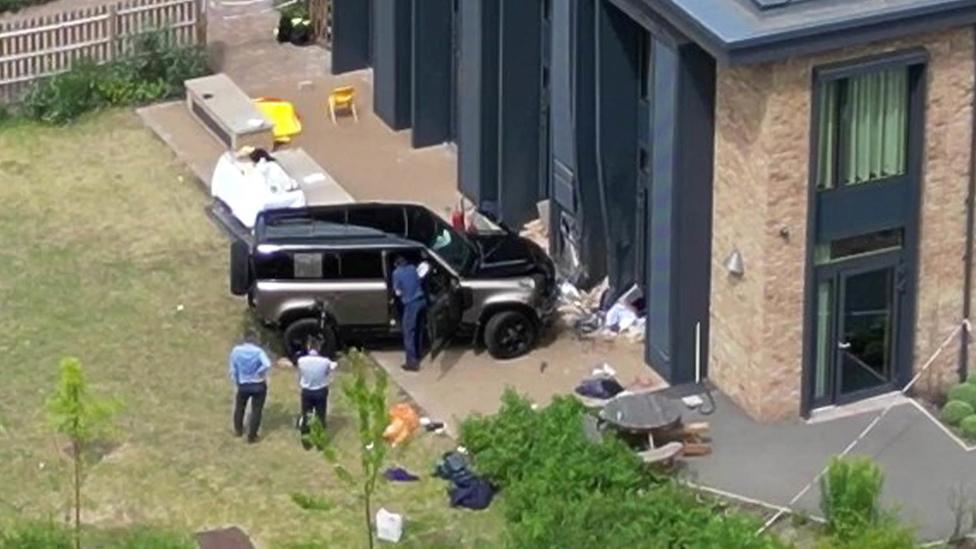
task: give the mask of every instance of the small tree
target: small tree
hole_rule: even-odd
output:
[[[381,369],[372,367],[372,362],[362,351],[352,350],[347,356],[345,362],[353,369],[353,382],[343,385],[343,392],[356,409],[359,442],[360,468],[358,476],[354,476],[340,464],[335,445],[317,418],[313,422],[307,440],[321,451],[324,458],[332,465],[337,477],[354,489],[361,490],[360,496],[363,502],[366,533],[369,548],[374,548],[374,533],[372,519],[372,499],[381,467],[388,452],[383,435],[388,422],[386,397],[388,384],[387,376]]]
[[[78,359],[69,357],[61,360],[59,367],[60,372],[57,387],[48,402],[48,409],[51,422],[57,432],[67,437],[70,442],[70,455],[73,462],[74,502],[74,529],[75,547],[80,548],[80,535],[81,485],[85,454],[95,440],[107,433],[117,409],[114,402],[97,398],[89,393],[82,366]]]

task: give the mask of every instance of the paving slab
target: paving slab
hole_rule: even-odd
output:
[[[689,479],[702,485],[783,507],[820,472],[832,457],[840,453],[880,412],[871,412],[815,424],[807,424],[801,421],[773,424],[761,424],[752,420],[724,395],[717,394],[715,413],[702,417],[689,413],[691,419],[707,421],[711,424],[713,455],[685,460]],[[951,533],[954,518],[948,503],[954,489],[967,488],[976,496],[976,481],[969,472],[976,470],[976,453],[968,453],[911,403],[895,405],[884,419],[855,448],[853,454],[870,456],[878,462],[885,474],[884,504],[899,510],[903,519],[918,527],[920,536],[928,540],[943,539]],[[811,515],[819,515],[820,486],[816,485],[795,507]]]
[[[618,379],[626,386],[639,376],[657,385],[663,385],[663,381],[643,362],[643,346],[622,338],[613,342],[581,341],[563,332],[561,336],[521,358],[508,361],[496,361],[487,353],[461,347],[449,349],[433,361],[425,361],[419,373],[405,372],[400,367],[404,362],[403,351],[375,351],[370,353],[388,373],[393,381],[411,396],[433,419],[446,422],[449,434],[457,434],[459,422],[469,415],[494,413],[500,407],[500,399],[506,388],[512,388],[543,406],[559,395],[571,394],[580,381],[603,363],[609,364],[617,371]]]

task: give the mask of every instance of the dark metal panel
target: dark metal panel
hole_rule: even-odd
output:
[[[450,111],[452,103],[452,53],[453,49],[452,24],[452,0],[413,0],[412,96],[412,143],[415,148],[443,143],[450,139]]]
[[[679,58],[677,50],[656,40],[652,47],[654,82],[653,136],[652,175],[649,193],[650,202],[648,210],[647,301],[649,306],[646,327],[645,349],[647,359],[665,379],[673,378],[672,357],[672,331],[673,311],[676,304],[672,302],[673,289],[676,284],[672,277],[674,266],[675,188],[676,172],[675,157],[678,153],[675,127],[677,122]]]
[[[597,56],[597,134],[598,178],[603,217],[605,224],[609,283],[613,294],[620,294],[636,282],[636,251],[634,243],[637,225],[634,204],[637,195],[638,83],[638,41],[643,29],[618,9],[607,2],[600,2],[597,12],[596,48]]]
[[[374,111],[380,119],[396,131],[410,126],[411,85],[411,14],[412,0],[373,0],[373,49]]]
[[[500,0],[499,105],[498,168],[498,213],[501,219],[510,225],[517,226],[535,217],[536,203],[539,199],[540,149],[542,115],[540,111],[541,103],[542,21],[541,2],[520,0]]]
[[[462,193],[489,213],[495,212],[498,192],[498,74],[498,27],[499,5],[498,0],[460,0],[460,55],[458,71],[458,154],[459,186]]]
[[[368,67],[370,61],[371,35],[370,13],[373,0],[333,0],[331,69],[332,74],[338,74]]]
[[[673,344],[675,361],[672,365],[672,384],[694,381],[697,372],[703,377],[707,377],[709,331],[712,240],[712,198],[713,194],[714,120],[716,67],[714,58],[697,45],[689,44],[679,47],[680,62],[677,110],[680,119],[676,129],[677,200],[675,205],[676,219],[675,282],[674,337]]]
[[[598,175],[596,105],[597,84],[596,65],[596,37],[597,3],[604,0],[577,0],[570,3],[575,10],[572,14],[574,59],[572,65],[575,70],[571,86],[573,93],[573,129],[575,133],[575,164],[576,192],[579,202],[577,213],[579,229],[580,255],[585,269],[577,283],[586,288],[597,284],[607,276],[606,230]]]

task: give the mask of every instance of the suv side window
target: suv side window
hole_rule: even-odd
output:
[[[293,254],[294,270],[294,279],[321,280],[334,280],[340,278],[340,265],[338,256],[333,253],[311,252],[297,252]]]
[[[341,278],[349,280],[383,280],[384,276],[383,271],[381,251],[377,250],[375,251],[347,251],[342,254],[341,267]]]
[[[258,280],[334,280],[340,278],[339,259],[335,253],[309,252],[292,252],[281,251],[268,255],[261,255],[255,256],[255,273]]]
[[[366,206],[357,207],[353,206],[348,210],[348,224],[378,229],[387,233],[402,236],[406,235],[406,222],[403,207],[385,206],[380,207]]]

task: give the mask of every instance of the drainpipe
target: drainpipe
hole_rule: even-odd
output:
[[[973,199],[976,194],[976,26],[973,30],[974,43],[973,50],[974,83],[972,108],[971,141],[970,151],[971,157],[970,175],[966,203],[967,225],[965,259],[963,313],[963,318],[969,321],[971,313],[971,299],[973,280],[974,259],[973,255],[974,237],[974,224],[976,224],[976,204]],[[969,335],[968,330],[961,330],[962,336],[959,366],[959,376],[962,381],[968,376],[969,364]]]

